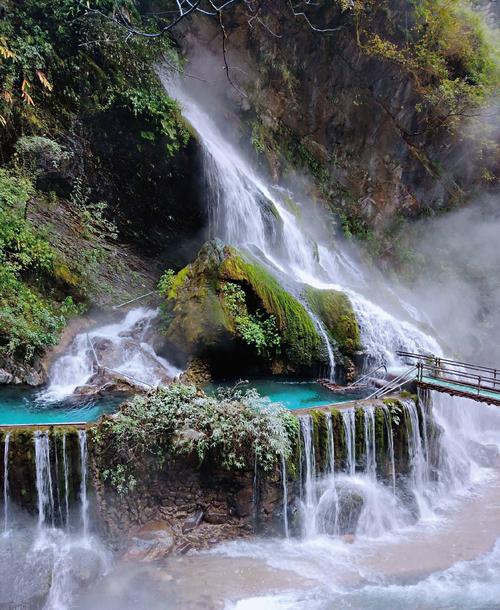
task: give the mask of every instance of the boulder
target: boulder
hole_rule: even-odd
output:
[[[123,559],[129,561],[141,561],[148,562],[157,560],[166,557],[173,551],[175,544],[175,539],[174,534],[168,523],[160,521],[151,521],[142,526],[131,539],[130,543],[124,555]]]
[[[294,296],[285,290],[267,269],[254,259],[216,240],[205,244],[194,262],[175,275],[165,291],[168,319],[166,334],[168,344],[177,351],[181,350],[187,360],[209,363],[208,369],[202,371],[206,377],[230,376],[242,374],[270,372],[314,374],[319,364],[326,364],[323,342],[314,323],[304,307]]]

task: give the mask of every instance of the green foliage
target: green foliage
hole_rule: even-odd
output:
[[[171,269],[167,269],[162,275],[157,285],[157,289],[161,296],[169,297],[168,296],[172,288],[175,275],[175,271]]]
[[[116,106],[125,108],[147,120],[152,128],[143,132],[152,134],[151,140],[155,138],[155,133],[162,136],[168,155],[173,154],[188,141],[189,135],[177,105],[165,92],[158,79],[154,69],[155,62],[171,49],[168,37],[149,39],[137,36],[127,39],[125,32],[113,22],[95,13],[88,13],[86,3],[75,0],[60,0],[55,4],[50,0],[27,0],[21,3],[7,4],[4,17],[0,22],[0,124],[16,123],[25,129],[46,132],[49,123],[53,128],[64,122],[71,124],[75,114],[94,114]],[[150,25],[147,19],[142,19],[131,2],[114,2],[107,0],[93,0],[88,7],[107,13],[124,9],[138,28],[147,30]]]
[[[33,193],[33,186],[31,181],[27,178],[20,175],[15,175],[4,168],[0,168],[0,206],[19,210],[24,208],[30,197]]]
[[[47,169],[52,170],[59,169],[62,164],[70,157],[69,153],[58,143],[48,138],[39,136],[22,136],[17,141],[15,145],[15,156],[16,164],[22,168],[26,174],[34,178]]]
[[[255,460],[264,471],[272,471],[283,455],[287,460],[292,450],[292,439],[297,438],[298,420],[289,412],[261,397],[253,390],[243,392],[236,389],[219,390],[217,397],[209,397],[197,391],[194,386],[175,384],[165,388],[161,388],[147,396],[139,396],[124,405],[115,417],[103,420],[93,432],[93,437],[101,451],[103,462],[111,466],[102,473],[120,493],[125,493],[135,486],[137,477],[134,467],[148,467],[146,459],[151,459],[153,468],[161,469],[167,457],[186,456],[197,456],[199,463],[210,463],[230,470],[253,469]]]
[[[274,317],[276,327],[281,336],[283,352],[292,364],[309,366],[318,358],[322,348],[322,341],[309,315],[301,303],[285,290],[281,286],[260,264],[245,261],[235,250],[228,248],[228,254],[221,267],[221,277],[226,280],[233,280],[247,285],[258,298],[264,311],[269,315]]]
[[[6,170],[0,168],[0,355],[18,357],[29,361],[36,353],[57,342],[58,334],[68,318],[76,314],[79,310],[70,297],[60,302],[44,296],[42,288],[43,279],[55,274],[56,253],[50,244],[38,234],[34,226],[24,218],[24,208],[33,189],[28,179],[9,174]],[[37,277],[39,286],[36,282],[27,282],[33,277]]]
[[[117,229],[115,223],[106,217],[107,202],[91,202],[90,197],[90,189],[86,187],[82,179],[77,177],[74,184],[73,190],[70,196],[70,201],[77,215],[82,226],[82,235],[87,238],[91,237],[104,238],[115,240],[117,237]]]
[[[254,346],[259,355],[265,354],[269,356],[281,345],[281,338],[276,327],[276,320],[274,315],[266,315],[264,311],[259,310],[253,314],[249,314],[246,302],[246,295],[243,289],[237,284],[230,282],[223,284],[222,291],[225,308],[234,324],[238,335],[249,345]]]
[[[423,101],[416,106],[430,125],[443,124],[450,129],[456,128],[461,117],[466,116],[496,90],[500,82],[500,56],[498,31],[490,29],[482,16],[474,7],[474,3],[468,0],[413,0],[414,22],[408,34],[405,44],[400,44],[373,30],[367,21],[362,33],[362,49],[368,54],[386,59],[399,65],[412,74]],[[431,111],[429,117],[424,116],[427,110]]]

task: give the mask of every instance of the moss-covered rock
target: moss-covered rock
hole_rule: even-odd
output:
[[[360,332],[358,323],[350,301],[347,295],[339,291],[333,290],[321,290],[310,287],[308,287],[305,292],[306,299],[314,312],[318,315],[325,325],[328,333],[339,351],[345,355],[350,355],[355,351],[361,348]]]
[[[216,376],[219,362],[224,358],[224,374],[229,375],[235,372],[260,372],[313,373],[324,358],[322,340],[305,308],[297,299],[284,290],[269,272],[256,262],[251,260],[235,249],[214,241],[204,245],[194,262],[183,269],[171,279],[166,295],[168,300],[165,305],[167,341],[184,352],[185,357],[197,357],[207,360]]]

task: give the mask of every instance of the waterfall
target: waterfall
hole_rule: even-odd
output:
[[[99,359],[99,365],[111,372],[124,375],[137,385],[156,386],[179,375],[181,371],[156,354],[146,340],[151,325],[159,311],[140,307],[129,311],[119,321],[77,334],[66,352],[55,361],[49,372],[49,385],[40,395],[40,400],[53,401],[61,400],[74,393],[77,387],[84,386],[93,376],[97,368],[96,355]],[[104,348],[101,354],[100,345]]]
[[[316,513],[316,476],[315,449],[313,439],[313,421],[311,415],[304,415],[299,417],[300,426],[304,451],[305,472],[302,484],[304,489],[303,493],[302,510],[304,521],[304,532],[306,537],[313,535],[316,531],[315,515]]]
[[[8,476],[9,478],[8,470],[9,470],[8,466],[9,446],[11,433],[7,432],[4,439],[4,452],[3,475],[3,488],[4,510],[4,533],[8,532],[9,519],[8,521],[9,513],[8,515],[9,503],[9,485]]]
[[[53,487],[50,458],[50,440],[48,432],[35,431],[34,435],[35,453],[36,483],[38,515],[38,526],[41,530],[46,521],[50,521],[53,526],[54,522],[54,504]]]
[[[356,466],[356,430],[355,413],[354,409],[348,409],[341,412],[343,422],[344,434],[347,456],[347,470],[348,474],[353,475],[355,474]]]
[[[408,455],[410,464],[411,488],[416,500],[420,516],[424,517],[428,516],[432,513],[426,495],[429,478],[429,465],[426,459],[420,429],[417,407],[413,401],[405,399],[402,402],[404,410],[408,447]]]
[[[336,369],[334,353],[331,342],[325,327],[323,323],[310,309],[307,304],[303,302],[305,308],[315,325],[317,329],[323,340],[326,349],[329,365],[328,364],[327,379],[331,382],[335,382],[335,367]]]
[[[379,277],[373,278],[375,272],[365,273],[360,264],[332,242],[331,232],[325,230],[326,223],[319,212],[306,203],[301,203],[295,195],[259,176],[252,166],[222,133],[213,117],[215,113],[207,114],[205,107],[197,102],[197,95],[189,90],[193,84],[160,70],[160,76],[169,94],[180,102],[184,116],[197,132],[203,149],[205,190],[210,221],[210,234],[257,257],[288,288],[296,286],[292,291],[299,294],[304,284],[321,289],[333,289],[342,291],[349,297],[360,327],[362,343],[372,360],[392,365],[398,362],[394,352],[398,350],[442,353],[436,341],[418,328],[419,321],[411,319],[412,309],[397,296]],[[330,377],[334,374],[333,351],[324,329],[317,327],[324,340],[330,363]],[[370,300],[376,294],[383,304],[390,302],[394,315]]]
[[[331,412],[326,412],[327,432],[326,476],[322,482],[325,488],[319,499],[316,509],[316,521],[318,532],[333,535],[339,535],[339,525],[338,521],[339,513],[339,507],[335,473],[335,454],[333,428],[333,421]]]
[[[370,406],[363,409],[364,425],[365,455],[366,472],[372,479],[376,479],[376,450],[375,427],[375,414],[373,406]]]
[[[331,412],[326,412],[325,415],[327,423],[327,472],[333,476],[335,471],[335,450],[334,446],[333,425],[332,415]]]
[[[64,433],[62,440],[63,464],[64,485],[65,495],[65,520],[66,528],[69,529],[69,487],[68,464],[67,460],[66,439],[66,433]]]
[[[284,455],[282,453],[281,458],[281,475],[282,479],[283,501],[283,516],[284,532],[285,538],[289,538],[288,512],[288,492],[287,479],[286,460]]]
[[[80,452],[81,473],[80,486],[80,501],[83,536],[86,537],[88,532],[88,508],[87,485],[87,436],[85,430],[78,430],[78,436]]]
[[[396,489],[396,475],[395,466],[394,443],[394,438],[392,426],[392,420],[390,412],[387,406],[383,405],[381,407],[383,411],[384,419],[384,423],[387,435],[388,449],[392,483],[393,493],[395,493]]]

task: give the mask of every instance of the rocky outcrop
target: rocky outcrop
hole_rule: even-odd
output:
[[[36,360],[31,363],[17,361],[11,358],[0,358],[0,385],[5,384],[13,384],[17,385],[24,384],[31,386],[39,386],[46,382],[47,378],[46,371],[40,361]]]
[[[282,508],[282,494],[279,473],[261,482],[258,492],[260,500],[255,504],[254,472],[222,470],[215,465],[197,465],[192,460],[168,458],[160,471],[146,460],[142,465],[135,489],[122,496],[108,485],[103,483],[94,463],[94,480],[99,523],[108,537],[120,547],[127,559],[153,560],[171,552],[184,553],[191,549],[207,548],[222,541],[249,536],[257,530],[270,532],[279,528],[279,518]],[[123,534],[128,534],[124,542]]]
[[[205,361],[214,375],[219,377],[242,374],[269,372],[299,374],[307,372],[314,374],[319,364],[325,361],[323,342],[312,320],[302,304],[282,287],[265,268],[234,249],[217,242],[209,242],[200,251],[194,263],[181,270],[172,280],[166,292],[166,337],[171,346],[183,350],[186,356],[195,357]]]

